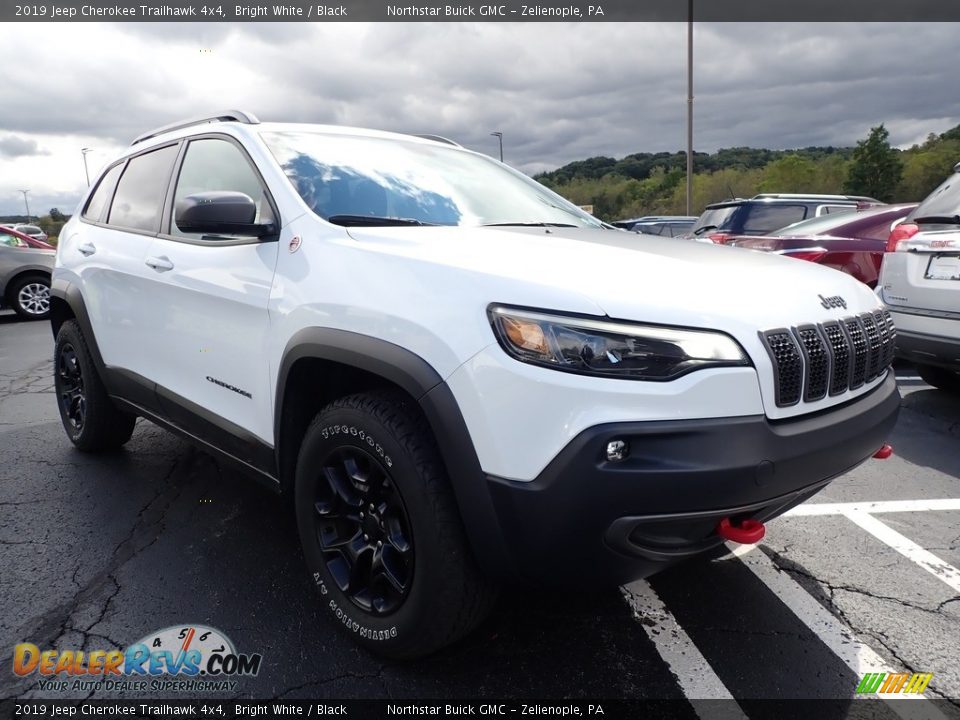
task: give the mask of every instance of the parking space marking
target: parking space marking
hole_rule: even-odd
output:
[[[659,597],[656,592],[646,580],[639,580],[623,586],[621,590],[627,602],[635,613],[648,637],[652,641],[658,652],[676,678],[685,697],[690,701],[698,715],[703,717],[694,700],[730,700],[730,703],[710,704],[708,717],[722,717],[731,720],[745,720],[746,716],[708,662]]]
[[[838,657],[859,677],[870,672],[890,672],[889,664],[874,650],[856,637],[854,633],[811,595],[785,571],[776,566],[770,558],[761,551],[739,559]],[[886,703],[889,708],[905,719],[945,720],[945,716],[930,703],[910,703],[905,707],[901,704],[900,699],[924,700],[923,696],[903,695]],[[851,688],[851,696],[855,697],[854,688]]]
[[[946,584],[955,592],[960,594],[960,570],[951,565],[879,520],[864,512],[851,510],[842,513],[853,522],[882,542],[906,557]]]
[[[784,513],[783,517],[843,515],[849,512],[869,513],[871,514],[928,511],[941,511],[960,510],[960,499],[954,498],[932,499],[868,502],[828,503],[811,503],[799,505]]]

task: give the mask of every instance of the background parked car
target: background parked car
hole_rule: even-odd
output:
[[[887,304],[897,328],[897,354],[913,362],[922,378],[929,384],[960,395],[960,162],[953,174],[936,189],[892,231],[889,237],[879,281],[881,299]]]
[[[48,317],[50,306],[50,281],[55,255],[54,249],[45,243],[10,228],[0,228],[0,307],[10,307],[22,317],[30,319],[42,319]],[[34,243],[40,243],[48,247],[37,247]]]
[[[664,216],[653,219],[641,219],[637,221],[630,221],[629,225],[620,227],[633,232],[670,237],[677,237],[689,234],[697,220],[697,216]]]
[[[733,235],[764,235],[802,220],[829,214],[850,212],[881,204],[877,199],[861,196],[837,195],[761,194],[749,199],[733,199],[707,205],[692,230],[692,236],[701,238],[705,237],[719,244],[726,243]]]
[[[799,222],[764,236],[733,236],[725,244],[756,250],[772,252],[825,265],[849,274],[871,287],[876,287],[888,238],[895,224],[916,208],[917,204],[883,205],[853,213],[834,213]]]
[[[18,224],[13,227],[13,229],[21,233],[42,241],[48,241],[48,235],[38,226],[30,224]]]

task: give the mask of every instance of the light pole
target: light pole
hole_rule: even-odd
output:
[[[503,161],[503,133],[499,131],[496,131],[489,134],[498,138],[499,144],[499,158],[502,163]]]
[[[688,88],[687,101],[687,153],[686,176],[686,213],[689,217],[692,213],[693,157],[693,0],[688,0],[687,47],[687,84]]]
[[[91,150],[91,148],[82,148],[81,151],[83,158],[84,167],[87,184],[89,188],[90,182],[89,173],[88,169],[87,160],[87,155]]]
[[[27,194],[31,191],[28,189],[21,189],[20,192],[24,195],[24,199],[26,208],[27,216],[27,221],[29,224],[31,217]]]

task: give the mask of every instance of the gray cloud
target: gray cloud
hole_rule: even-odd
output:
[[[39,56],[35,62],[0,68],[5,101],[0,110],[0,129],[43,142],[43,136],[85,135],[104,144],[125,144],[140,132],[183,116],[224,107],[244,107],[265,119],[332,123],[446,135],[469,147],[493,154],[498,146],[490,131],[503,131],[505,160],[531,173],[590,156],[681,150],[685,145],[686,81],[686,29],[683,23],[524,24],[520,23],[242,24],[78,24],[67,28],[71,42],[58,42],[55,57]],[[695,29],[695,147],[702,151],[741,145],[776,148],[853,144],[872,126],[885,121],[894,143],[907,143],[960,123],[960,95],[945,91],[955,85],[952,64],[957,26],[952,24],[719,24],[698,24]],[[34,43],[31,33],[49,32],[48,27],[26,27],[8,42]],[[898,52],[908,37],[910,52]]]
[[[14,135],[0,136],[0,157],[15,158],[23,156],[35,156],[48,154],[47,151],[42,150],[36,140],[20,137]]]

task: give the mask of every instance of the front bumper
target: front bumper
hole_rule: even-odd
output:
[[[833,479],[869,458],[885,442],[897,419],[900,397],[892,371],[872,392],[842,406],[798,419],[771,422],[763,416],[605,424],[590,428],[577,435],[533,482],[517,482],[487,475],[487,482],[506,549],[511,551],[513,564],[524,579],[555,584],[572,580],[621,584],[651,574],[680,559],[699,553],[724,542],[714,531],[721,518],[769,520],[806,499]],[[621,462],[608,462],[605,457],[606,443],[616,439],[628,441],[632,452]]]

